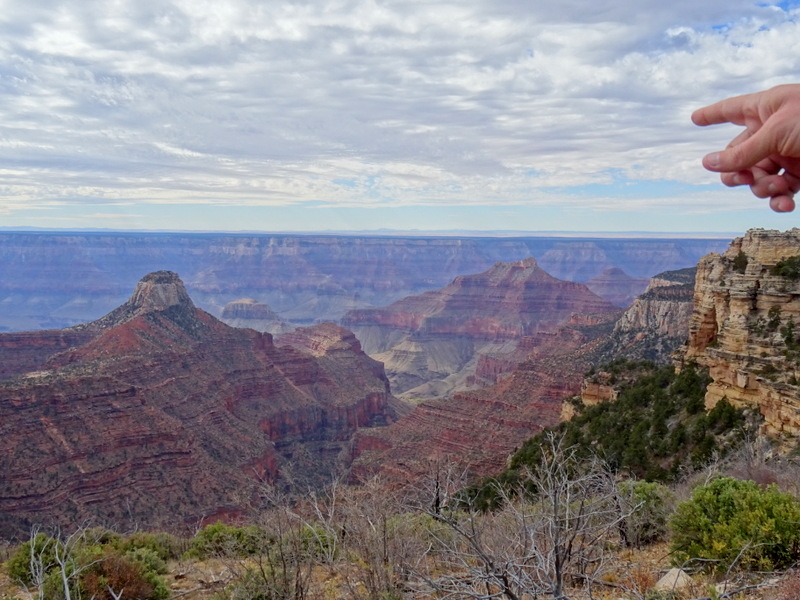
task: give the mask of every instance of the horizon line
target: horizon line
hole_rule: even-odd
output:
[[[378,229],[350,230],[231,230],[193,229],[189,230],[171,229],[126,229],[104,228],[59,228],[24,226],[0,226],[0,233],[91,233],[185,235],[281,235],[304,236],[340,236],[345,237],[360,236],[415,237],[571,237],[624,238],[684,238],[727,239],[742,236],[743,232],[729,232],[643,231],[639,230],[617,231],[528,230],[420,230],[416,229],[400,230],[382,228]]]

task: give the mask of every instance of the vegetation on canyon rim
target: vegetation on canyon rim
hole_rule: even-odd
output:
[[[726,573],[787,568],[800,559],[800,501],[773,485],[763,486],[745,479],[779,479],[773,470],[732,458],[724,464],[719,457],[747,438],[748,417],[725,402],[706,414],[701,401],[706,374],[691,365],[676,375],[671,369],[646,363],[618,361],[597,371],[624,381],[617,401],[581,409],[573,421],[534,437],[513,457],[508,471],[478,487],[468,487],[468,474],[441,463],[432,464],[426,480],[404,495],[374,479],[355,487],[334,483],[324,493],[290,496],[267,486],[247,525],[209,524],[187,539],[161,533],[118,534],[101,528],[81,528],[71,533],[39,529],[12,554],[6,565],[9,575],[23,586],[23,596],[57,600],[138,598],[160,600],[170,595],[165,573],[168,561],[176,572],[197,561],[218,561],[226,569],[212,593],[216,600],[254,599],[447,597],[462,598],[506,597],[599,598],[607,597],[654,598],[651,583],[620,557],[629,549],[670,542],[673,563],[691,570]],[[698,470],[707,473],[694,484],[675,491],[667,486]],[[718,467],[723,464],[737,477],[721,476]],[[789,577],[783,587],[798,583]]]

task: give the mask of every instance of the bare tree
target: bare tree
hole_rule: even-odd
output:
[[[402,503],[396,498],[396,492],[378,478],[372,478],[357,486],[348,486],[335,479],[325,490],[310,491],[302,498],[283,497],[272,501],[274,507],[301,529],[307,558],[314,566],[323,564],[341,585],[340,595],[356,600],[389,598],[398,593],[411,570],[409,563],[424,553],[425,549],[416,540],[413,516],[402,514]],[[269,520],[274,521],[274,513]]]
[[[428,570],[418,573],[418,588],[428,593],[436,592],[447,598],[504,598],[515,600],[526,598],[551,597],[557,600],[567,598],[567,589],[571,588],[584,595],[591,595],[591,587],[608,567],[610,560],[609,541],[618,539],[618,523],[628,515],[621,512],[614,477],[601,461],[595,458],[581,461],[575,448],[565,448],[561,438],[551,434],[546,440],[539,462],[528,470],[520,485],[514,490],[498,489],[503,501],[502,509],[484,514],[468,504],[455,502],[452,492],[443,493],[442,478],[433,486],[440,497],[426,508],[429,515],[443,527],[430,531],[435,543],[430,550]]]
[[[56,574],[59,591],[65,600],[80,599],[80,588],[79,581],[82,574],[100,561],[101,559],[82,561],[76,557],[81,546],[89,545],[96,540],[88,539],[97,531],[84,526],[69,534],[65,534],[58,528],[51,535],[45,534],[38,525],[31,528],[28,546],[28,577],[22,582],[30,598],[44,599],[48,580]]]
[[[348,487],[341,506],[345,534],[342,540],[343,557],[357,568],[344,568],[349,597],[356,600],[395,597],[400,595],[416,561],[425,554],[427,547],[420,536],[422,529],[418,523],[417,515],[404,512],[398,490],[390,487],[379,478],[372,478],[356,488]]]

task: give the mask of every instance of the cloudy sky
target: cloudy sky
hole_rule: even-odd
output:
[[[311,0],[0,0],[0,227],[298,231],[399,229],[441,230],[742,232],[751,226],[786,229],[800,224],[800,214],[776,215],[746,191],[726,189],[699,165],[702,154],[724,147],[736,127],[695,128],[688,119],[692,109],[721,98],[800,79],[800,2],[733,0]]]

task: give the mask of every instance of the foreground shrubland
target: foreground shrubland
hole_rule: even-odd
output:
[[[359,489],[334,484],[325,495],[281,499],[245,526],[211,523],[189,538],[141,532],[123,535],[99,528],[82,528],[70,533],[37,529],[29,540],[12,549],[4,569],[15,584],[0,597],[47,600],[206,598],[221,600],[333,598],[361,599],[434,598],[669,599],[715,597],[707,591],[724,582],[725,590],[746,590],[738,598],[798,598],[800,579],[789,570],[800,560],[800,502],[792,493],[727,476],[711,475],[697,483],[684,501],[664,484],[618,478],[599,461],[578,459],[573,447],[561,447],[562,440],[552,437],[540,463],[528,472],[524,486],[489,512],[473,508],[464,501],[462,481],[450,470],[440,467],[425,489],[403,500],[376,480]],[[657,579],[671,566],[680,567],[693,578],[690,586],[667,593],[656,588]]]

